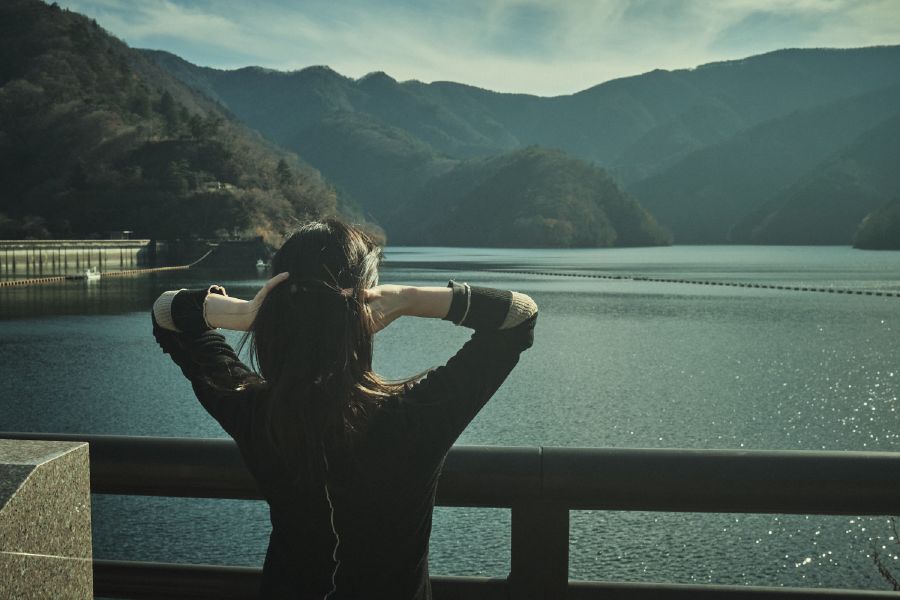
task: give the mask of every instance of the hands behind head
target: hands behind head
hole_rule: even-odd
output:
[[[385,328],[396,319],[404,314],[408,299],[405,291],[409,288],[405,286],[387,284],[374,287],[364,291],[365,301],[373,319],[376,332]]]
[[[364,291],[364,298],[367,308],[370,312],[374,322],[376,332],[382,330],[397,318],[403,315],[403,311],[406,305],[406,296],[402,293],[406,286],[386,284],[374,287]],[[246,304],[246,311],[249,318],[248,326],[252,321],[267,295],[276,287],[289,278],[289,272],[282,272],[269,279],[253,298]]]
[[[376,332],[385,328],[392,322],[404,314],[409,302],[409,290],[408,286],[386,284],[374,287],[364,291],[365,304],[373,319]],[[276,287],[289,278],[289,272],[283,272],[269,279],[257,293],[253,299],[246,303],[247,326],[240,329],[247,331],[266,296]]]
[[[252,326],[259,308],[267,294],[279,284],[288,278],[288,273],[282,273],[270,279],[256,295],[253,299],[249,301],[227,296],[224,289],[219,286],[213,286],[209,289],[218,288],[217,293],[209,293],[204,300],[204,317],[208,325],[214,328],[221,328],[239,331],[249,331]]]
[[[254,318],[268,293],[281,283],[289,278],[289,272],[285,271],[276,275],[268,280],[264,285],[257,293],[253,299],[248,302],[248,311]]]

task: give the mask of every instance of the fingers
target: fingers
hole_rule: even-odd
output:
[[[267,281],[250,302],[250,308],[251,312],[256,312],[262,304],[269,292],[289,277],[289,272],[282,272],[271,278]]]
[[[289,272],[285,271],[278,274],[268,280],[265,284],[263,288],[267,293],[269,291],[284,281],[289,278]]]

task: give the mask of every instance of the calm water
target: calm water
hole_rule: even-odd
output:
[[[900,336],[900,299],[893,298],[496,273],[488,269],[622,274],[900,291],[900,252],[861,252],[847,248],[675,247],[652,249],[570,250],[391,249],[381,281],[442,285],[451,277],[479,285],[517,289],[533,296],[541,307],[535,346],[459,441],[464,444],[779,449],[900,450]],[[213,273],[194,272],[67,285],[0,289],[0,374],[6,391],[0,402],[0,430],[209,437],[225,435],[192,397],[190,387],[150,336],[148,309],[157,295],[167,289],[222,282],[233,295],[251,297],[260,281]],[[897,548],[885,518],[596,512],[572,513],[570,576],[577,579],[729,583],[886,588],[869,557],[874,544]],[[261,565],[269,529],[264,506],[259,502],[93,496],[95,556],[103,558]],[[432,544],[433,573],[504,576],[509,568],[509,512],[484,509],[437,509]],[[439,321],[404,319],[378,335],[376,365],[384,375],[400,377],[444,363],[468,337],[467,331]]]

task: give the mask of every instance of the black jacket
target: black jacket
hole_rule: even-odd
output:
[[[469,298],[457,283],[456,291],[448,318],[476,330],[469,341],[443,366],[435,369],[405,392],[390,398],[373,414],[362,438],[354,442],[353,456],[328,455],[327,489],[320,470],[290,471],[269,441],[262,414],[269,397],[266,385],[240,385],[257,379],[218,332],[207,328],[201,309],[208,290],[181,290],[165,305],[178,332],[161,327],[153,317],[153,333],[164,352],[170,355],[190,381],[199,400],[237,444],[270,509],[272,532],[263,571],[262,598],[354,600],[429,600],[428,549],[436,487],[445,456],[454,442],[515,366],[521,352],[532,345],[537,306],[525,295],[473,286]]]

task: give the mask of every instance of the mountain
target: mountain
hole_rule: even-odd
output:
[[[395,212],[398,202],[416,196],[429,180],[446,172],[457,164],[457,160],[440,155],[431,146],[401,129],[386,124],[364,113],[335,111],[325,116],[286,144],[304,156],[315,156],[317,168],[330,179],[337,182],[352,197],[364,202],[364,212],[390,228],[391,224],[390,216]]]
[[[339,210],[337,194],[314,169],[233,120],[227,110],[189,87],[81,15],[33,0],[8,0],[0,4],[0,190],[0,237],[80,237],[127,229],[140,236],[169,238],[197,236],[262,235],[274,241],[292,220],[305,215],[331,214]]]
[[[428,96],[417,82],[399,83],[384,73],[372,73],[358,80],[348,78],[324,66],[315,66],[292,72],[282,72],[255,67],[226,71],[196,66],[172,54],[162,51],[144,50],[145,55],[183,81],[223,104],[246,123],[271,139],[288,147],[309,128],[333,113],[351,113],[372,118],[382,125],[397,128],[433,147],[436,152],[462,157],[493,154],[514,148],[520,144],[498,125],[485,118],[485,110],[476,103],[450,102]]]
[[[531,147],[496,157],[466,161],[428,183],[421,195],[398,209],[392,220],[396,224],[392,239],[401,244],[468,246],[563,247],[642,246],[671,243],[669,236],[644,209],[622,191],[603,169],[570,157],[563,152]]]
[[[623,179],[631,182],[651,176],[693,152],[760,124],[797,112],[861,95],[900,82],[900,46],[850,49],[787,49],[741,59],[707,64],[685,71],[676,71],[697,95],[677,107],[670,115],[622,148],[611,166],[621,170]]]
[[[740,241],[769,244],[851,244],[855,237],[863,242],[874,237],[877,227],[885,227],[897,210],[875,211],[897,197],[900,186],[900,116],[899,103],[894,103],[895,114],[858,137],[853,143],[835,153],[770,201],[764,204],[738,224],[735,237]],[[868,222],[857,235],[859,224],[874,211]]]
[[[897,134],[895,115],[900,85],[900,46],[839,50],[788,50],[676,71],[656,71],[604,83],[575,94],[550,98],[519,94],[503,94],[451,82],[399,82],[379,71],[354,80],[322,66],[286,73],[251,66],[231,72],[199,67],[161,51],[133,51],[86,18],[34,0],[9,0],[0,6],[0,196],[0,236],[82,235],[107,229],[132,229],[141,235],[165,237],[259,233],[275,238],[292,218],[342,211],[375,219],[399,239],[451,240],[461,243],[592,245],[658,243],[667,236],[640,205],[644,204],[679,242],[831,240],[856,230],[858,220],[885,202],[892,179],[877,160]],[[443,230],[453,224],[481,232],[478,236]]]
[[[694,68],[671,71],[660,70],[607,82],[571,95],[546,98],[523,94],[498,93],[451,82],[422,83],[417,81],[398,82],[383,73],[372,73],[356,81],[321,66],[287,73],[253,67],[229,71],[198,67],[162,51],[146,51],[148,56],[181,79],[204,90],[265,135],[289,147],[296,135],[332,111],[365,113],[432,146],[437,152],[456,158],[488,156],[532,145],[559,148],[577,157],[607,166],[628,182],[653,174],[693,151],[755,125],[793,112],[866,93],[900,81],[900,46],[840,50],[783,50],[739,60],[713,63]],[[314,166],[316,157],[306,157]]]
[[[248,125],[302,156],[391,232],[397,207],[407,207],[437,180],[467,160],[502,156],[533,145],[559,149],[575,158],[598,164],[671,230],[679,243],[721,243],[730,241],[738,223],[888,116],[897,104],[900,81],[900,46],[839,50],[783,50],[739,60],[714,63],[692,69],[656,71],[604,83],[575,94],[550,98],[493,92],[452,82],[399,82],[377,71],[355,81],[322,66],[286,73],[252,67],[229,72],[197,66],[164,52],[146,50],[146,56],[225,106]]]
[[[889,118],[897,112],[900,105],[900,83],[880,90],[800,111],[768,121],[695,152],[680,160],[660,174],[629,186],[628,190],[665,225],[671,229],[679,243],[714,243],[759,241],[737,225],[760,207],[772,201],[788,187],[812,171],[823,161],[845,148],[873,127],[890,128]],[[795,230],[797,243],[818,237],[816,219],[809,219],[806,224],[807,232]],[[854,231],[862,215],[850,225],[848,231]],[[844,243],[849,243],[850,237],[845,235]]]
[[[558,152],[535,148],[504,154],[501,149],[517,145],[511,138],[498,145],[453,113],[424,98],[416,85],[401,85],[383,73],[374,73],[354,82],[322,66],[287,74],[252,68],[231,73],[196,67],[172,55],[149,51],[148,56],[213,99],[226,102],[227,107],[274,140],[300,153],[364,207],[364,211],[384,226],[392,243],[495,246],[572,246],[651,245],[668,243],[669,237],[632,199],[626,197],[604,171]],[[499,152],[488,158],[465,160],[465,156]],[[489,130],[491,125],[482,119],[478,126]]]

